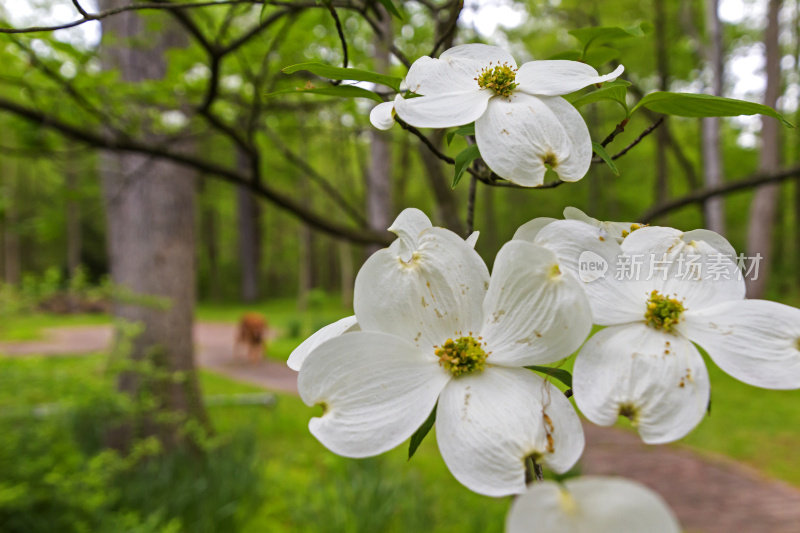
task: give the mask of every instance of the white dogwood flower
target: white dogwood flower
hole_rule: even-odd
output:
[[[534,187],[542,184],[547,167],[552,168],[563,181],[578,181],[588,172],[592,155],[592,147],[588,128],[578,111],[561,96],[591,85],[615,79],[624,71],[622,65],[609,75],[600,76],[595,69],[585,63],[563,60],[530,61],[518,68],[512,56],[501,48],[480,44],[465,44],[446,50],[439,58],[421,57],[412,64],[405,81],[408,89],[421,97],[394,100],[394,112],[407,123],[419,127],[443,128],[474,123],[476,140],[482,159],[498,175],[520,185]],[[377,115],[385,117],[386,106]],[[389,124],[384,120],[374,122]]]
[[[589,216],[578,208],[568,206],[563,211],[564,220],[575,220],[587,223],[601,229],[607,237],[613,238],[620,242],[629,234],[636,229],[644,226],[642,224],[627,222],[602,221]],[[549,217],[538,217],[520,226],[513,237],[515,239],[534,241],[539,231],[545,226],[559,219]]]
[[[408,439],[436,407],[436,435],[442,457],[455,477],[472,490],[489,495],[520,493],[525,489],[525,460],[529,457],[559,473],[568,470],[580,457],[584,443],[582,428],[571,403],[556,387],[524,367],[555,362],[575,351],[589,333],[591,320],[587,299],[577,280],[561,273],[555,255],[542,247],[519,241],[506,244],[498,254],[491,279],[483,261],[470,244],[446,229],[427,226],[419,216],[408,216],[392,225],[399,238],[388,248],[374,253],[362,267],[356,279],[354,298],[355,314],[360,330],[329,338],[311,351],[300,368],[297,386],[306,405],[323,405],[323,415],[310,421],[309,430],[328,448],[342,456],[363,457],[383,453]]]
[[[551,481],[538,482],[530,486],[526,492],[514,500],[506,520],[506,533],[677,533],[682,529],[673,513],[661,497],[646,486],[623,478],[599,476],[588,476],[568,479],[561,484]]]
[[[644,227],[633,232],[619,244],[613,239],[604,238],[602,229],[577,221],[555,221],[540,230],[533,241],[555,251],[560,263],[579,280],[586,260],[607,265],[604,275],[584,284],[596,324],[609,326],[592,336],[580,350],[574,366],[573,387],[577,404],[588,419],[599,425],[613,425],[621,414],[633,421],[645,443],[664,443],[682,438],[702,420],[708,404],[710,388],[706,366],[694,343],[700,346],[722,370],[739,380],[758,387],[774,389],[800,389],[800,309],[770,301],[745,299],[745,284],[731,253],[733,249],[723,237],[705,230],[684,233],[667,227]]]
[[[425,230],[433,227],[429,218],[420,210],[413,208],[407,208],[399,215],[388,230],[404,237],[401,239],[396,239],[389,248],[399,259],[408,260],[411,252],[408,247],[413,246],[417,243],[421,233]],[[286,363],[292,370],[299,371],[305,359],[312,350],[328,339],[350,332],[361,330],[354,315],[339,320],[320,329],[309,337],[293,350]],[[475,231],[464,241],[474,248],[480,233]]]

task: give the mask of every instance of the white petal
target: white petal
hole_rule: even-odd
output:
[[[408,262],[419,244],[419,240],[423,231],[432,227],[431,221],[421,210],[414,208],[405,208],[397,217],[387,231],[395,233],[399,238],[391,245],[396,248],[397,254],[403,261]]]
[[[535,242],[553,251],[556,255],[561,266],[574,277],[582,282],[590,303],[594,323],[601,325],[621,324],[643,319],[645,311],[646,294],[636,280],[630,280],[623,276],[623,265],[620,261],[622,254],[620,246],[615,239],[609,237],[603,229],[577,220],[564,220],[554,222],[546,226],[537,234]]]
[[[382,130],[389,130],[395,123],[393,115],[394,107],[394,101],[390,101],[388,102],[384,102],[375,106],[370,113],[370,121],[375,128]]]
[[[321,417],[313,418],[309,424],[310,431],[324,445],[337,454],[352,457],[364,457],[379,454],[395,447],[411,436],[430,414],[439,394],[450,378],[449,374],[440,368],[432,355],[420,352],[412,343],[390,335],[364,331],[351,333],[330,339],[311,352],[302,367],[298,379],[298,388],[302,399],[309,406],[323,404],[325,411]]]
[[[395,101],[395,111],[400,118],[412,126],[430,128],[443,128],[463,125],[473,122],[483,115],[487,108],[488,103],[493,94],[489,89],[481,89],[476,85],[475,89],[465,92],[432,95],[399,100]]]
[[[555,222],[557,219],[549,217],[538,217],[520,226],[516,231],[511,240],[522,240],[530,242],[534,242],[537,235],[541,229],[552,222]]]
[[[360,330],[355,316],[350,316],[339,320],[320,329],[305,340],[296,348],[292,352],[287,360],[287,364],[292,370],[299,371],[308,354],[325,341],[331,338],[350,332]]]
[[[726,248],[718,239],[712,239],[713,244],[699,239],[703,233],[693,233],[698,239],[686,239],[685,234],[676,229],[664,227],[644,227],[633,232],[625,239],[621,246],[629,257],[639,257],[643,264],[641,277],[646,281],[643,294],[656,290],[666,296],[677,296],[688,310],[698,310],[723,301],[740,300],[745,296],[745,283],[736,263],[728,254],[721,251],[717,247]],[[715,235],[724,241],[722,237],[708,231],[705,235]]]
[[[582,221],[600,228],[604,230],[611,237],[615,239],[621,243],[625,235],[629,234],[632,230],[641,225],[628,222],[601,221],[589,216],[578,208],[569,206],[564,209],[563,214],[565,219]]]
[[[541,97],[540,99],[547,105],[560,122],[566,133],[570,143],[568,155],[560,159],[553,169],[563,181],[573,182],[582,179],[587,173],[591,164],[593,150],[587,125],[577,109],[564,99],[559,97]]]
[[[575,220],[581,221],[589,224],[599,226],[600,222],[599,220],[589,216],[586,213],[579,209],[571,206],[564,207],[563,213],[564,219]]]
[[[496,367],[489,367],[482,373],[463,376],[450,381],[440,396],[436,419],[436,431],[439,448],[445,462],[456,479],[473,491],[490,496],[498,496],[524,492],[525,458],[533,454],[540,456],[540,463],[560,474],[572,467],[581,455],[584,445],[583,431],[576,413],[569,401],[558,389],[527,370]]]
[[[600,76],[594,68],[587,64],[579,62],[566,60],[545,60],[527,62],[519,68],[516,79],[520,89],[530,94],[547,96],[564,95],[581,89],[589,85],[614,80],[623,73],[624,68],[621,64],[616,70],[609,74]]]
[[[493,98],[484,114],[476,122],[476,140],[484,161],[498,175],[520,185],[534,187],[542,184],[546,170],[545,161],[552,166],[562,179],[570,181],[580,179],[588,169],[591,159],[591,142],[587,128],[581,116],[571,105],[559,98],[539,98],[517,92],[506,98]]]
[[[438,95],[456,92],[466,92],[478,88],[476,77],[482,68],[479,62],[468,59],[454,59],[449,61],[423,56],[418,59],[412,64],[404,81],[405,89],[420,95]]]
[[[481,44],[473,43],[454,47],[442,53],[439,59],[431,58],[426,56],[418,59],[411,66],[405,80],[405,85],[408,90],[421,95],[437,95],[469,91],[479,87],[476,79],[484,68],[506,63],[512,68],[516,68],[516,64],[512,56],[501,48]]]
[[[478,231],[473,231],[465,240],[468,244],[474,248],[476,246],[479,236],[480,232]]]
[[[456,234],[443,228],[434,227],[423,231],[410,261],[405,262],[389,249],[379,250],[367,260],[356,277],[354,293],[354,310],[361,328],[366,331],[380,331],[397,335],[429,350],[456,335],[479,331],[482,320],[482,303],[488,286],[489,276],[485,263],[473,248]]]
[[[556,255],[546,248],[520,240],[512,240],[501,248],[495,261],[488,291],[484,303],[484,324],[481,334],[491,354],[488,359],[489,363],[507,366],[521,366],[555,362],[568,356],[582,344],[591,330],[592,318],[589,303],[579,281],[559,269]]]
[[[448,61],[463,60],[470,60],[485,66],[506,64],[516,70],[516,62],[509,52],[499,47],[477,43],[469,43],[453,47],[442,53],[440,59]]]
[[[642,323],[608,327],[588,340],[577,356],[573,373],[573,388],[577,405],[587,418],[598,425],[609,426],[616,422],[621,409],[626,406],[635,411],[634,422],[645,443],[656,444],[674,441],[683,437],[701,421],[707,409],[710,387],[707,372],[702,358],[693,345],[683,336],[659,331]]]
[[[762,300],[742,300],[722,303],[696,312],[687,312],[680,328],[690,339],[700,345],[722,370],[739,380],[758,387],[773,389],[800,389],[800,309],[774,302]]]
[[[737,256],[735,249],[725,237],[713,231],[705,229],[697,229],[683,233],[682,238],[683,242],[692,243],[692,241],[702,241],[709,245],[720,252],[732,258],[736,258]]]
[[[552,481],[537,482],[530,486],[526,492],[513,501],[506,522],[506,533],[679,533],[681,529],[677,519],[662,498],[644,485],[622,478],[598,476],[586,476],[566,480],[562,485]]]

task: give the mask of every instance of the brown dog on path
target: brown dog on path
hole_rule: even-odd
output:
[[[235,360],[238,356],[240,346],[244,347],[246,357],[252,362],[257,362],[262,360],[265,343],[265,339],[268,329],[268,325],[264,316],[258,313],[253,312],[249,312],[242,315],[239,322],[236,340],[235,340],[233,356]]]

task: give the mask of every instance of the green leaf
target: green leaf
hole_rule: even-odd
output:
[[[632,83],[622,80],[605,83],[600,89],[579,95],[578,97],[571,100],[572,105],[578,108],[582,106],[604,100],[611,100],[621,104],[627,115],[628,111],[626,99],[627,93],[627,88]]]
[[[394,4],[391,0],[378,0],[386,9],[391,14],[399,19],[403,18],[401,14]]]
[[[593,149],[594,153],[598,155],[609,167],[615,175],[620,176],[619,171],[614,162],[603,146],[600,143],[592,142]]]
[[[652,27],[649,23],[643,22],[643,23],[625,28],[621,27],[588,27],[571,30],[568,33],[578,39],[585,48],[592,44],[602,44],[635,37],[641,37],[648,33]]]
[[[338,86],[298,88],[290,89],[284,89],[267,94],[266,97],[270,97],[278,95],[289,94],[306,94],[306,93],[340,97],[351,98],[368,98],[380,103],[384,100],[374,92],[358,87],[350,85],[340,85]]]
[[[413,456],[421,443],[433,427],[435,421],[438,402],[437,402],[428,417],[423,423],[415,432],[411,437],[409,445],[408,457],[409,461]]]
[[[532,365],[524,367],[547,375],[560,381],[568,387],[572,388],[572,375],[566,370],[558,368],[539,366]]]
[[[402,79],[365,70],[352,68],[346,68],[338,67],[318,62],[307,62],[285,67],[281,71],[287,74],[292,74],[299,71],[307,71],[319,76],[335,80],[351,80],[372,82],[390,87],[399,93],[400,85]]]
[[[643,22],[637,25],[625,28],[621,27],[591,27],[581,28],[569,31],[568,33],[574,36],[583,46],[583,50],[581,54],[581,59],[585,59],[591,46],[606,44],[634,37],[640,37],[652,30],[652,24]]]
[[[617,49],[607,46],[592,46],[586,53],[582,59],[584,62],[594,67],[598,68],[604,65],[610,61],[617,58],[621,55],[621,51]]]
[[[631,109],[631,114],[641,107],[663,114],[687,117],[716,117],[760,114],[775,118],[788,127],[795,127],[783,117],[783,116],[772,108],[762,104],[704,94],[660,92],[655,92],[646,95]]]
[[[465,171],[473,161],[481,157],[477,144],[472,144],[460,152],[455,158],[455,173],[452,185],[454,189],[460,181]]]
[[[456,135],[466,136],[471,135],[475,135],[475,129],[474,122],[466,125],[461,126],[451,131],[446,134],[446,142],[449,146]]]

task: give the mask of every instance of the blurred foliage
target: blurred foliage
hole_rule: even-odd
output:
[[[0,530],[11,532],[44,532],[133,531],[137,532],[237,530],[261,497],[257,466],[254,461],[255,439],[245,430],[200,440],[196,450],[165,450],[155,437],[139,438],[129,450],[122,452],[104,447],[105,432],[134,408],[129,398],[113,392],[112,375],[94,358],[70,358],[59,360],[33,359],[0,361],[0,472]]]
[[[327,82],[306,72],[283,73],[285,67],[311,62],[339,68],[343,56],[331,16],[324,9],[311,9],[287,18],[235,52],[233,60],[223,63],[215,112],[233,129],[250,128],[251,104],[260,100],[264,120],[254,125],[264,179],[335,221],[347,223],[347,214],[283,153],[287,148],[306,162],[363,212],[368,155],[368,113],[372,102],[297,94],[262,99],[266,93],[303,87],[308,80],[321,87]],[[195,43],[169,51],[168,72],[163,80],[123,84],[115,72],[100,69],[96,49],[65,33],[3,36],[0,52],[4,67],[0,93],[83,127],[99,124],[98,112],[118,118],[108,125],[135,135],[143,121],[153,122],[166,144],[175,136],[191,137],[199,152],[215,163],[235,166],[235,151],[231,140],[211,129],[191,108],[202,99],[211,72],[205,52]],[[96,175],[102,160],[96,153],[5,113],[0,114],[2,157],[0,213],[12,202],[17,211],[13,220],[0,220],[24,241],[21,259],[23,270],[41,275],[54,265],[65,271],[65,209],[69,197],[79,200],[83,242],[81,258],[91,283],[99,283],[107,271],[100,189]],[[505,3],[528,14],[518,27],[498,29],[490,39],[463,23],[457,42],[482,41],[507,44],[518,60],[581,56],[603,73],[620,63],[627,67],[623,78],[633,84],[627,93],[629,110],[639,97],[657,88],[652,4],[625,0],[617,2],[564,0],[521,0]],[[536,216],[559,216],[564,206],[573,204],[599,219],[635,220],[655,202],[655,135],[615,162],[619,176],[605,165],[594,165],[586,179],[553,190],[525,191],[479,188],[476,206],[476,229],[483,231],[477,249],[489,261],[519,225]],[[200,176],[198,224],[199,295],[204,299],[231,300],[239,294],[240,267],[237,247],[236,190],[210,176]],[[699,47],[705,38],[702,9],[693,2],[665,0],[671,91],[703,92],[705,75]],[[262,212],[263,296],[291,296],[297,292],[301,225],[292,215],[267,203]],[[393,211],[416,205],[437,219],[436,206],[419,156],[418,141],[396,127],[389,134],[393,142]],[[797,185],[782,183],[781,218],[774,235],[781,253],[771,287],[772,297],[796,292],[800,248],[793,199]],[[724,118],[722,136],[727,181],[745,177],[757,167],[757,122]],[[415,2],[399,2],[402,19],[395,18],[395,43],[411,60],[431,52],[434,28],[428,12]],[[225,41],[278,8],[256,6],[208,7],[194,18],[200,29]],[[316,233],[311,240],[312,285],[330,291],[340,288],[342,267],[338,242]],[[338,10],[348,41],[351,68],[373,70],[372,31],[357,12]],[[739,24],[724,23],[727,57],[731,59],[758,51],[762,28],[747,16]],[[671,117],[667,123],[683,155],[699,177],[701,168],[699,120]],[[595,141],[601,141],[624,116],[624,109],[611,99],[581,106]],[[737,249],[743,249],[751,191],[726,196],[728,236]],[[651,120],[639,111],[606,151],[614,155],[650,125]],[[657,221],[689,230],[704,225],[699,207],[691,206]],[[669,196],[679,196],[692,190],[682,166],[670,152]],[[784,60],[786,91],[783,105],[790,111],[798,107],[788,99],[800,82],[798,64]],[[788,165],[800,159],[800,131],[783,130],[784,158]],[[794,56],[798,39],[787,10],[786,56]],[[82,105],[63,105],[64,80],[82,97]],[[454,190],[461,218],[466,217],[466,184]],[[166,13],[143,14],[154,33],[162,27]],[[67,192],[64,175],[70,168],[80,176],[78,189]],[[361,263],[365,252],[358,246],[346,246],[355,266]],[[446,150],[453,158],[467,146],[459,136]],[[399,79],[407,70],[395,60],[387,74]],[[254,73],[264,64],[267,78],[254,85]],[[57,75],[32,67],[32,57]],[[726,90],[731,91],[733,79],[729,72]],[[758,102],[759,93],[747,97]]]

